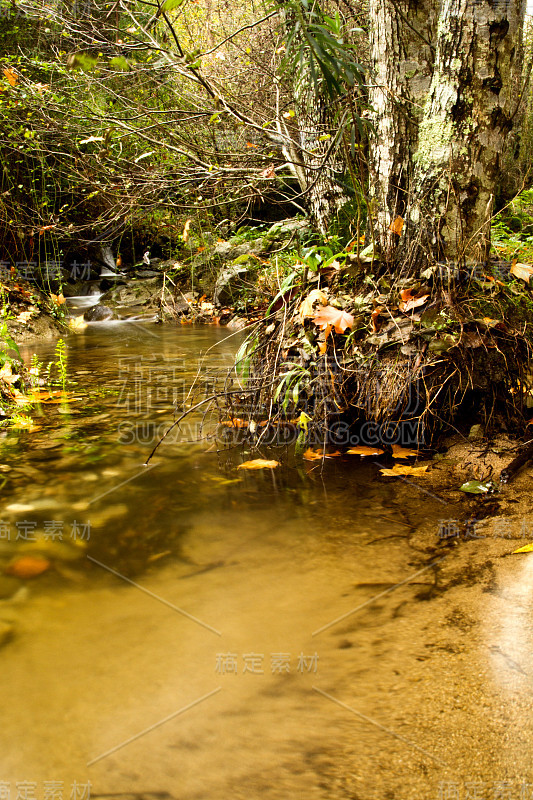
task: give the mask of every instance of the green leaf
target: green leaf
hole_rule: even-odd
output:
[[[183,4],[184,0],[165,0],[162,6],[162,10],[165,12],[169,12],[179,7]]]
[[[467,493],[476,494],[482,494],[487,493],[493,490],[493,484],[489,482],[483,483],[477,480],[472,480],[463,484],[460,488],[460,490]]]

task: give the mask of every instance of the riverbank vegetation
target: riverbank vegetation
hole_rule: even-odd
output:
[[[248,329],[232,376],[224,382],[224,421],[257,442],[268,425],[297,425],[299,444],[429,447],[448,430],[476,425],[523,434],[529,421],[533,238],[531,182],[531,37],[521,3],[418,2],[414,11],[408,3],[282,0],[257,6],[166,0],[162,3],[85,2],[45,4],[35,0],[14,4],[1,1],[0,28],[3,55],[0,88],[2,172],[0,188],[0,245],[6,297],[12,306],[16,293],[40,293],[33,307],[61,317],[63,297],[83,292],[79,281],[100,281],[102,265],[121,273],[103,286],[105,313],[112,317],[128,293],[165,322],[209,321]]]

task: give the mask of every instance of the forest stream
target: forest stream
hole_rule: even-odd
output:
[[[36,430],[2,430],[0,464],[3,501],[0,534],[1,563],[38,553],[51,566],[36,577],[0,576],[0,648],[1,700],[0,797],[29,800],[88,800],[89,796],[232,800],[343,800],[440,800],[533,797],[531,698],[533,560],[485,561],[478,542],[430,554],[422,544],[424,533],[452,514],[438,499],[409,484],[383,480],[375,463],[332,459],[297,468],[288,458],[277,470],[239,471],[240,449],[217,450],[210,441],[195,441],[201,416],[189,420],[180,438],[168,436],[147,468],[142,465],[195,380],[207,388],[214,371],[229,366],[243,334],[229,336],[223,329],[117,321],[91,324],[81,334],[68,336],[68,401],[35,406]],[[34,351],[44,363],[53,358],[54,346],[48,343],[20,350],[27,362]]]

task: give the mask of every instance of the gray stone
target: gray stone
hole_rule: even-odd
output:
[[[215,286],[213,297],[213,301],[215,305],[226,305],[232,302],[255,278],[254,274],[250,274],[248,267],[240,264],[234,264],[225,268],[219,274]]]
[[[266,234],[267,237],[272,238],[283,238],[295,232],[310,229],[310,224],[308,220],[288,219],[273,224]]]
[[[233,261],[237,258],[250,254],[256,254],[262,251],[262,238],[235,245],[231,241],[219,242],[214,249],[214,255],[219,257],[222,261]]]
[[[125,306],[154,305],[160,296],[162,281],[158,276],[146,279],[133,281],[110,292],[106,296],[106,302],[111,302],[120,306]]]
[[[475,424],[471,426],[468,436],[468,441],[475,441],[484,438],[484,427],[480,424]]]
[[[136,273],[138,277],[143,279],[148,278],[159,277],[160,273],[158,271],[152,270],[140,270]]]
[[[227,328],[231,330],[241,330],[245,328],[248,323],[246,319],[238,316],[232,318],[227,324]]]
[[[84,319],[87,321],[102,321],[111,319],[116,318],[115,312],[110,308],[104,305],[97,304],[84,313]]]

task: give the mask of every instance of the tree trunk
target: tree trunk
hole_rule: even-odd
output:
[[[398,236],[388,228],[397,216],[404,218],[411,186],[413,157],[417,149],[418,125],[422,115],[423,105],[430,87],[433,68],[436,13],[434,1],[428,0],[370,0],[371,28],[371,54],[374,67],[371,82],[369,101],[373,112],[374,131],[372,135],[369,161],[372,232],[384,258],[389,262],[393,259]]]
[[[299,125],[301,152],[305,173],[307,197],[307,205],[313,222],[322,235],[326,236],[332,222],[337,216],[340,210],[349,202],[350,198],[341,183],[344,167],[344,160],[337,155],[338,142],[332,147],[338,126],[333,123],[334,113],[331,107],[331,102],[310,92],[310,83],[300,81],[295,91]]]
[[[376,113],[376,135],[370,161],[373,186],[376,240],[387,263],[394,259],[408,264],[411,271],[443,258],[458,262],[486,260],[490,245],[490,221],[505,137],[512,128],[516,81],[512,79],[525,8],[523,0],[443,0],[436,25],[429,4],[410,4],[404,0],[371,0],[373,31],[373,55],[376,77],[372,100]],[[408,222],[402,239],[387,228],[397,215]],[[420,34],[430,43],[424,49]],[[432,68],[431,82],[428,86],[428,70]]]

